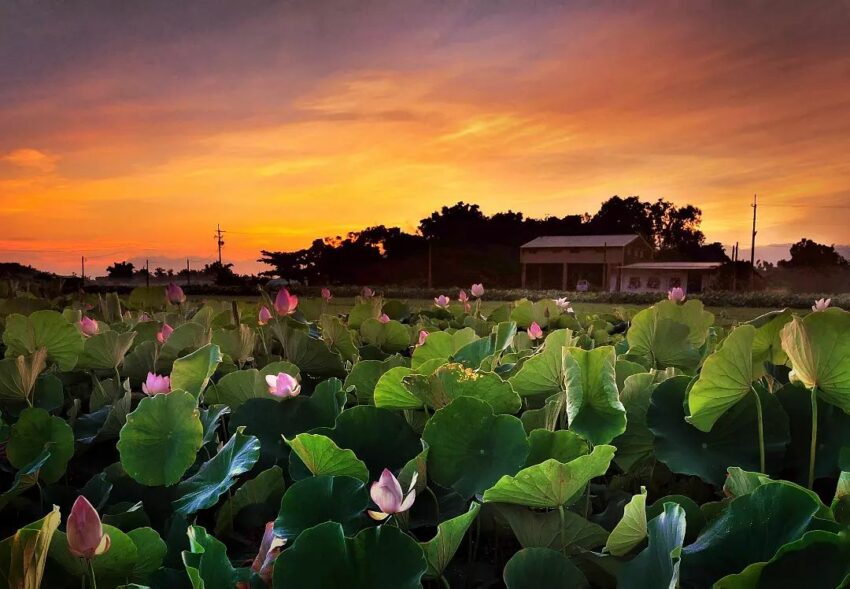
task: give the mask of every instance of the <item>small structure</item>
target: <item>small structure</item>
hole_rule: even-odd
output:
[[[684,288],[686,292],[700,292],[711,286],[717,271],[721,266],[722,262],[682,262],[655,262],[635,263],[622,266],[618,271],[618,277],[612,277],[609,286],[609,290],[624,292],[655,292],[662,293],[676,287]]]

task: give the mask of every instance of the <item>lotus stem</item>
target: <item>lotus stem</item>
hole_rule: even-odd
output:
[[[752,390],[754,395],[756,407],[758,432],[759,452],[759,458],[760,472],[766,474],[765,442],[764,441],[764,428],[763,413],[761,401],[757,391],[753,388]]]
[[[817,402],[816,387],[813,386],[811,390],[811,410],[812,420],[811,435],[808,480],[808,489],[813,489],[815,474],[816,451],[818,416]]]
[[[90,579],[90,583],[91,589],[96,589],[97,587],[96,582],[96,578],[94,569],[93,564],[93,559],[86,559],[88,566],[88,572]]]
[[[445,575],[440,575],[440,579],[442,586],[446,589],[451,589],[451,587]]]
[[[558,511],[559,509],[560,527],[560,538],[562,546],[562,550],[565,555],[567,550],[566,533],[566,523],[564,506],[559,504]]]

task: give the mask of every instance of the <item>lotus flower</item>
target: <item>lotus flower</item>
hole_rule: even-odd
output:
[[[145,382],[142,385],[142,390],[146,395],[151,396],[159,394],[166,394],[171,391],[170,376],[161,376],[149,371]]]
[[[434,298],[435,305],[439,308],[446,309],[450,303],[450,299],[445,295],[441,295]]]
[[[425,330],[420,330],[418,338],[418,345],[424,345],[429,335],[429,332]]]
[[[164,344],[172,334],[174,330],[171,326],[166,323],[164,323],[161,329],[156,336],[158,343]]]
[[[824,311],[829,307],[831,303],[831,299],[827,298],[822,298],[817,300],[816,300],[814,305],[811,307],[814,312]]]
[[[539,339],[543,337],[543,331],[539,324],[536,321],[531,324],[527,330],[528,335],[531,340],[535,340]]]
[[[100,518],[96,510],[84,496],[80,495],[74,503],[67,521],[66,532],[69,552],[76,557],[89,560],[108,551],[110,547],[111,541],[108,534],[104,534]]]
[[[462,303],[468,303],[469,299],[469,297],[465,290],[461,289],[458,296],[458,301]]]
[[[151,321],[151,317],[145,312],[142,312],[140,316],[138,321],[141,323],[142,322],[146,322]]]
[[[679,303],[683,302],[686,298],[686,294],[683,288],[679,287],[673,287],[668,293],[668,299],[674,302]]]
[[[414,489],[418,474],[414,472],[408,491],[408,495],[404,496],[400,484],[394,475],[388,469],[384,469],[379,480],[373,483],[370,489],[370,496],[381,511],[368,510],[368,514],[372,519],[380,521],[385,519],[391,515],[407,511],[413,505],[416,493]]]
[[[333,297],[331,291],[326,287],[325,287],[321,289],[321,297],[327,302],[329,302]]]
[[[301,388],[296,378],[284,372],[281,372],[276,375],[267,375],[266,380],[270,394],[276,397],[284,399],[296,396],[300,394]]]
[[[361,290],[361,297],[367,299],[372,298],[375,294],[375,293],[370,287],[366,286],[364,286]]]
[[[298,297],[290,294],[288,290],[284,288],[279,291],[274,302],[274,306],[277,313],[282,316],[287,316],[294,313],[298,304]]]
[[[274,562],[286,542],[284,538],[277,537],[274,533],[274,522],[271,521],[266,524],[264,533],[258,553],[251,566],[251,568],[267,585],[271,585],[272,579]]]
[[[174,283],[169,283],[166,288],[166,296],[169,302],[179,305],[186,301],[186,296],[182,288],[178,285]]]
[[[556,306],[563,312],[568,313],[572,313],[573,311],[571,304],[565,297],[562,298],[554,299]]]
[[[78,326],[84,336],[88,337],[98,334],[99,328],[97,321],[85,316],[84,315],[78,323]]]
[[[473,297],[477,298],[481,298],[485,291],[482,283],[477,283],[472,285],[470,291]]]
[[[382,313],[378,319],[381,323],[387,323],[391,320],[389,316],[385,313]]]
[[[258,314],[258,325],[266,325],[272,317],[270,310],[266,306],[262,306]]]

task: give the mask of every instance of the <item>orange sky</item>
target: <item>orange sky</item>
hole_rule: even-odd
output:
[[[748,244],[752,193],[760,193],[759,244],[789,243],[805,236],[829,243],[850,244],[850,7],[846,2],[706,2],[430,1],[224,2],[187,3],[78,1],[7,3],[0,10],[0,259],[68,273],[77,269],[82,254],[96,273],[114,260],[151,258],[152,265],[181,266],[188,255],[196,265],[213,259],[215,223],[228,230],[224,256],[242,271],[256,271],[259,249],[298,249],[314,239],[376,224],[398,225],[409,230],[438,206],[462,200],[479,203],[487,214],[510,208],[535,216],[590,212],[613,193],[701,206],[708,239]]]

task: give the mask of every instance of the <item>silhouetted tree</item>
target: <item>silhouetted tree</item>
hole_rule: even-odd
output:
[[[120,278],[125,279],[133,277],[135,268],[133,263],[125,261],[121,262],[115,262],[111,265],[107,267],[107,273],[110,278]]]
[[[834,245],[827,246],[816,242],[807,238],[803,238],[791,246],[790,250],[791,260],[780,260],[777,266],[788,268],[820,268],[842,266],[848,266],[848,261],[836,251]]]

